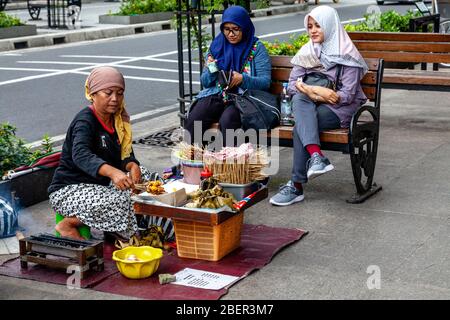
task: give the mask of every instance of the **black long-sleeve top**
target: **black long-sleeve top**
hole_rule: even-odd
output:
[[[134,156],[134,152],[127,158],[121,161],[121,148],[116,131],[112,132],[106,129],[96,116],[91,108],[86,107],[77,114],[71,123],[68,129],[63,147],[59,166],[56,170],[51,184],[48,189],[49,194],[58,190],[68,185],[84,183],[89,184],[110,185],[110,180],[108,177],[100,176],[98,172],[101,166],[105,163],[123,171],[129,162],[139,163]]]

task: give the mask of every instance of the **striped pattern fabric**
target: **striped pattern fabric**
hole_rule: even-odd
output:
[[[0,238],[9,237],[15,235],[15,232],[18,227],[18,215],[17,213],[8,202],[5,198],[0,197]]]

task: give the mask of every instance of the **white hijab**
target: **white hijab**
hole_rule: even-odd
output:
[[[305,17],[304,23],[307,30],[308,26],[308,19],[310,15],[320,26],[324,34],[324,42],[320,44],[315,44],[311,40],[300,49],[290,62],[294,65],[302,66],[307,69],[328,70],[338,64],[361,68],[361,76],[365,75],[368,71],[368,67],[363,58],[342,26],[336,10],[329,6],[323,5],[315,8]]]

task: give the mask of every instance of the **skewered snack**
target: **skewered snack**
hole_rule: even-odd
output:
[[[260,147],[255,149],[253,147],[249,142],[238,147],[225,147],[219,152],[204,151],[204,161],[208,168],[213,172],[213,176],[218,179],[219,182],[237,184],[246,184],[258,180],[262,180],[267,177],[263,172],[263,169],[268,166],[269,163],[266,151]]]
[[[166,193],[165,189],[164,189],[161,181],[157,180],[158,181],[149,181],[147,185],[146,190],[147,192],[154,195],[158,195]]]
[[[188,160],[202,161],[203,157],[203,152],[204,152],[203,148],[199,146],[196,144],[192,145],[185,142],[181,142],[175,146],[173,150],[175,154],[179,159]]]

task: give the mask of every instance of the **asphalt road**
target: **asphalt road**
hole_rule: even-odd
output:
[[[108,63],[118,68],[126,76],[126,102],[133,119],[148,118],[153,112],[169,112],[174,110],[173,105],[177,103],[178,90],[177,43],[175,31],[162,31],[154,33],[43,48],[29,49],[0,54],[0,123],[7,121],[18,127],[17,134],[28,142],[38,141],[46,133],[53,137],[63,135],[74,115],[88,103],[84,96],[84,82],[91,69],[97,65]],[[304,15],[300,13],[253,19],[258,34],[263,40],[288,39],[293,33],[302,33]],[[348,7],[337,7],[342,21],[360,19],[366,12],[368,4]],[[413,6],[408,5],[384,5],[381,10],[395,9],[402,13]],[[198,68],[194,80],[198,81]]]

